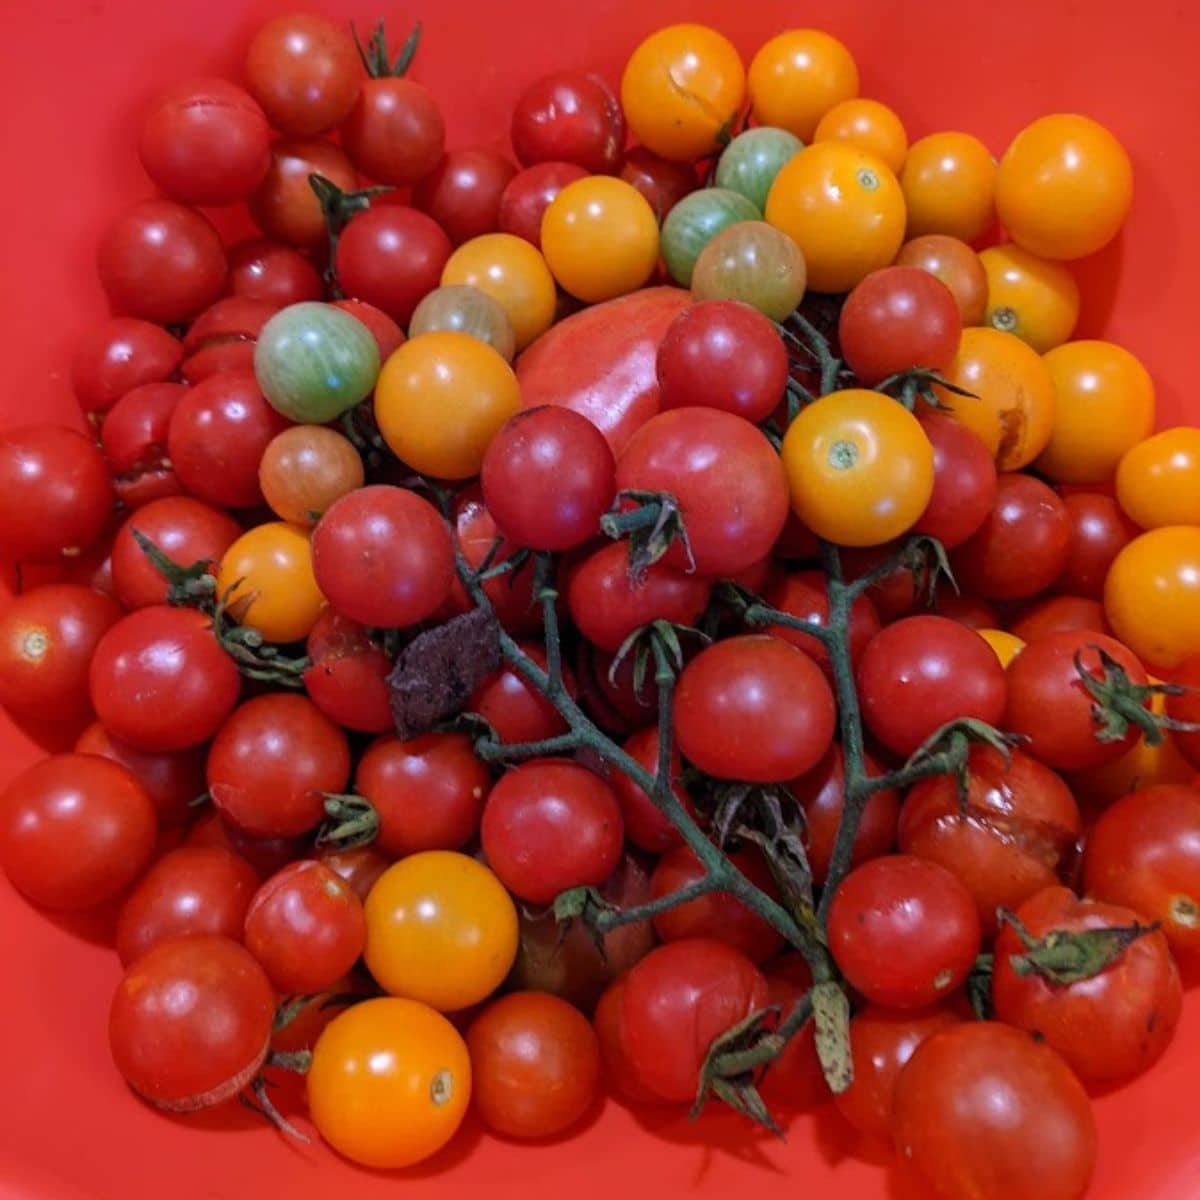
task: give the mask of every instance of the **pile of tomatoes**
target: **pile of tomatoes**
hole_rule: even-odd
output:
[[[817,30],[781,32],[744,63],[720,32],[692,24],[661,29],[632,51],[617,95],[600,76],[563,70],[530,84],[512,114],[512,153],[447,147],[438,101],[408,76],[419,29],[393,58],[382,26],[364,44],[321,16],[273,19],[249,43],[242,80],[187,80],[144,114],[138,152],[158,195],[114,217],[96,260],[113,315],[83,333],[70,374],[86,427],[30,424],[0,433],[0,551],[19,583],[0,613],[0,702],[15,721],[77,739],[10,781],[0,797],[0,867],[25,898],[54,911],[107,908],[123,970],[108,1026],[116,1069],[149,1104],[182,1113],[248,1096],[282,1126],[294,1112],[279,1072],[299,1070],[311,1125],[339,1153],[374,1168],[412,1165],[445,1146],[470,1110],[501,1136],[536,1139],[567,1133],[608,1092],[624,1103],[687,1105],[715,1094],[770,1124],[829,1100],[866,1137],[888,1141],[944,1200],[1078,1200],[1097,1153],[1088,1093],[1147,1071],[1171,1042],[1200,935],[1200,430],[1155,430],[1154,383],[1134,354],[1105,340],[1073,340],[1081,299],[1071,264],[1112,240],[1133,200],[1130,160],[1110,132],[1082,115],[1047,115],[1018,133],[999,161],[965,131],[909,140],[898,113],[862,97],[850,50]],[[257,232],[227,246],[202,208],[245,204]]]

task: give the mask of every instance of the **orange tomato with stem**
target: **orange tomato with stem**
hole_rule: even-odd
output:
[[[908,147],[907,133],[899,116],[892,109],[878,101],[865,98],[855,98],[842,101],[826,112],[819,122],[812,139],[816,143],[827,141],[839,141],[849,143],[876,155],[895,173],[899,173],[904,163]]]
[[[1069,269],[1059,263],[1040,258],[1012,243],[985,249],[979,256],[987,277],[987,298],[985,324],[1016,335],[1040,353],[1044,353],[1065,342],[1072,334],[1079,316],[1080,298],[1079,287]]]
[[[926,234],[950,235],[970,244],[976,241],[994,224],[996,163],[988,148],[978,138],[966,133],[949,131],[929,135],[910,145],[900,179],[907,209],[907,236],[911,238]]]
[[[812,28],[784,31],[766,42],[755,55],[749,70],[748,85],[754,116],[759,124],[786,129],[806,142],[811,141],[822,117],[836,105],[858,95],[859,75],[855,60],[845,45],[827,33]]]
[[[269,642],[287,643],[302,640],[310,632],[326,603],[313,572],[309,530],[283,522],[269,522],[251,529],[236,540],[222,556],[217,573],[217,591],[240,622],[255,629]]]

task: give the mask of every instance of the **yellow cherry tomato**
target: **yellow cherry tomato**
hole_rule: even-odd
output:
[[[811,140],[823,116],[837,104],[857,96],[859,84],[857,65],[849,50],[837,39],[819,30],[799,29],[780,33],[762,46],[751,63],[748,82],[753,112],[759,124],[784,128],[807,142]]]
[[[964,328],[955,359],[943,373],[945,380],[973,394],[967,398],[935,385],[939,403],[950,410],[955,418],[979,436],[992,452],[1001,471],[1013,471],[1030,463],[1039,455],[1051,437],[1055,416],[1055,388],[1043,358],[1016,336],[988,327]]]
[[[720,32],[700,24],[679,24],[664,28],[648,36],[634,51],[625,68],[621,83],[621,104],[629,127],[636,140],[661,157],[674,161],[689,161],[715,153],[720,139],[745,101],[746,73],[737,49]]]
[[[1147,529],[1169,525],[1200,524],[1200,428],[1177,427],[1162,431],[1130,448],[1121,459],[1116,473],[1116,495],[1121,508],[1137,524]]]
[[[1115,236],[1128,215],[1132,199],[1132,167],[1124,147],[1103,125],[1077,114],[1054,114],[1034,121],[1016,136],[1002,158],[996,178],[996,201],[998,216],[1014,241],[1036,254],[1050,259],[1075,259],[1098,251]]]
[[[892,263],[903,241],[905,225],[904,200],[895,176],[879,158],[851,144],[833,141],[812,145],[792,157],[779,172],[767,197],[766,221],[790,236],[805,256],[809,287],[819,292],[836,293],[848,291],[872,271]]]
[[[217,596],[225,597],[232,614],[239,622],[255,629],[269,642],[286,643],[302,640],[310,632],[326,602],[318,587],[313,573],[309,530],[283,522],[269,522],[247,531],[227,549],[220,562],[217,575]]]
[[[813,142],[834,141],[848,142],[876,155],[895,173],[901,172],[908,146],[907,133],[898,115],[889,107],[873,99],[856,98],[839,102],[822,117],[813,136]]]
[[[463,1038],[446,1018],[425,1005],[407,999],[386,997],[361,1001],[334,1018],[317,1039],[306,1079],[309,1113],[321,1136],[340,1153],[355,1162],[375,1168],[394,1169],[418,1163],[444,1146],[459,1128],[470,1102],[472,1078],[469,1054]]]
[[[1001,629],[983,628],[976,631],[988,644],[996,655],[1001,665],[1006,668],[1019,653],[1024,649],[1026,642],[1011,632]]]
[[[1106,615],[1117,637],[1149,666],[1167,670],[1200,651],[1200,526],[1167,526],[1146,532],[1126,545],[1116,556],[1105,582],[1104,600]]]
[[[485,450],[497,431],[520,407],[520,391],[512,368],[495,349],[474,337],[458,332],[431,332],[408,340],[390,356],[380,373],[375,390],[374,411],[381,434],[391,450],[414,470],[442,479],[459,480],[478,475]]]
[[[380,876],[368,895],[365,907],[367,930],[364,957],[371,974],[387,992],[419,1001],[447,1013],[482,1002],[503,982],[515,958],[518,941],[517,911],[507,891],[489,869],[467,855],[446,851],[428,851],[412,855],[392,865]]]
[[[1015,334],[1037,351],[1043,354],[1066,341],[1072,334],[1078,319],[1080,303],[1079,287],[1070,270],[1059,263],[1040,258],[1014,244],[1007,244],[986,249],[978,255],[987,275],[988,290],[985,323],[1003,331]]]
[[[933,484],[933,450],[918,420],[897,401],[869,389],[849,389],[829,394],[804,408],[789,427],[781,449],[796,516],[819,537],[847,546],[858,547],[879,545],[902,535],[920,518],[930,500]]]
[[[561,190],[544,213],[541,229],[541,250],[555,279],[568,293],[590,304],[612,299],[642,287],[653,273],[659,256],[659,225],[649,202],[630,184],[613,176],[594,176],[574,181]]]
[[[472,286],[489,295],[501,305],[510,320],[518,352],[553,324],[557,302],[554,279],[540,251],[523,239],[510,234],[492,233],[471,239],[457,249],[446,263],[440,281],[442,286],[457,285]]]
[[[996,163],[991,153],[979,139],[966,133],[949,131],[927,136],[910,145],[900,179],[907,208],[908,238],[929,234],[944,234],[971,244],[988,231],[995,221],[995,193]]]
[[[1085,340],[1063,344],[1043,357],[1056,389],[1056,405],[1052,436],[1034,465],[1057,483],[1098,484],[1110,481],[1123,455],[1150,434],[1155,420],[1155,390],[1149,375],[1137,358],[1112,342]]]

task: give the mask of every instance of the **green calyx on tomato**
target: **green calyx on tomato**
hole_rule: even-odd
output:
[[[1052,985],[1065,986],[1091,979],[1102,972],[1118,959],[1133,942],[1160,929],[1161,922],[1145,925],[1135,921],[1129,925],[1076,931],[1053,930],[1040,939],[1032,935],[1013,912],[1002,909],[999,914],[1001,923],[1011,926],[1025,948],[1025,953],[1012,956],[1011,965],[1019,976],[1038,975]]]

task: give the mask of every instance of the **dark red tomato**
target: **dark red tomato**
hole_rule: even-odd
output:
[[[566,162],[547,161],[538,163],[518,172],[506,186],[501,197],[498,219],[500,231],[522,238],[540,249],[542,219],[546,210],[561,190],[569,184],[589,175],[582,167]]]
[[[159,326],[133,317],[114,317],[90,328],[78,344],[71,365],[71,383],[81,409],[86,412],[106,412],[127,392],[138,386],[167,380],[173,375],[182,358],[182,347],[178,340]]]
[[[364,80],[357,99],[341,128],[341,141],[354,163],[364,174],[384,184],[403,186],[419,181],[436,167],[444,152],[445,128],[441,110],[428,89],[412,80],[398,77],[377,77]]]
[[[452,733],[431,733],[405,742],[394,736],[384,736],[371,745],[361,759],[355,775],[355,790],[369,801],[379,821],[374,846],[383,855],[393,860],[426,850],[459,850],[478,834],[484,806],[492,782],[489,770],[475,753],[470,737]]]
[[[662,340],[675,317],[690,304],[690,293],[678,288],[649,288],[588,308],[556,324],[520,356],[516,369],[524,408],[558,404],[581,413],[605,434],[615,454],[619,456],[634,432],[659,411],[659,390],[656,371],[657,353]]]
[[[363,951],[366,929],[362,902],[348,883],[322,862],[308,859],[290,864],[262,884],[253,896],[245,916],[245,945],[263,967],[276,991],[285,995],[311,994],[329,988],[351,969]]]
[[[463,148],[449,151],[432,171],[417,184],[413,193],[413,205],[435,219],[456,246],[477,236],[496,231],[499,227],[499,211],[503,192],[516,173],[516,167],[499,153],[483,148]]]
[[[625,1050],[637,1073],[638,1081],[660,1099],[685,1104],[695,1100],[701,1067],[715,1038],[768,1004],[768,983],[753,962],[738,950],[714,939],[694,938],[658,947],[634,966],[626,977],[620,1017]]]
[[[330,603],[349,618],[371,627],[408,627],[430,616],[447,599],[454,574],[454,550],[448,525],[432,505],[413,492],[387,485],[375,485],[353,491],[334,502],[318,523],[312,537],[313,570],[319,587]]]
[[[179,481],[188,493],[213,505],[232,508],[249,507],[262,503],[257,466],[269,442],[290,423],[268,404],[252,370],[215,374],[190,389],[175,407],[168,430],[167,451]]]
[[[943,594],[938,595],[936,605],[938,614],[972,629],[997,629],[1000,624],[1000,617],[996,610],[988,603],[975,597],[956,593],[949,589],[942,589]]]
[[[682,837],[674,825],[652,801],[647,793],[619,769],[613,769],[610,781],[622,811],[626,839],[633,845],[650,854],[663,854],[681,845]],[[658,727],[650,727],[634,733],[623,745],[623,750],[653,776],[657,771],[658,748]],[[682,761],[677,750],[672,747],[670,771],[675,798],[690,814],[695,815],[690,798],[681,785]]]
[[[789,1041],[780,1055],[772,1061],[759,1086],[760,1093],[770,1109],[782,1108],[794,1111],[812,1110],[829,1098],[829,1091],[815,1047],[814,1024],[810,1018]],[[789,978],[772,974],[767,977],[769,1003],[779,1006],[781,1020],[786,1019],[811,986],[810,979],[802,985]],[[769,963],[768,971],[776,965]]]
[[[962,1022],[963,1017],[946,1006],[908,1012],[898,1012],[870,1005],[855,1016],[849,1025],[853,1067],[853,1081],[848,1089],[833,1098],[841,1115],[859,1131],[882,1141],[890,1141],[894,1095],[900,1073],[917,1049],[929,1036]]]
[[[185,360],[182,365],[182,373],[186,381],[193,384],[219,371],[254,370],[255,344],[262,327],[281,307],[272,301],[251,299],[243,296],[226,296],[208,308],[194,321],[184,339]]]
[[[245,90],[222,78],[207,78],[174,85],[157,96],[143,119],[138,146],[142,164],[153,182],[172,199],[192,205],[226,205],[246,200],[262,180],[269,163],[270,128],[262,109]]]
[[[624,1034],[623,1007],[627,974],[623,975],[608,986],[597,1003],[593,1017],[593,1027],[597,1036],[604,1079],[610,1093],[619,1101],[641,1105],[654,1103],[660,1100],[640,1080],[636,1065],[632,1060],[627,1049]]]
[[[918,603],[915,577],[911,569],[899,565],[870,586],[865,593],[870,598],[881,618],[885,623],[911,613]],[[862,549],[845,549],[840,552],[844,575],[847,580],[857,579],[885,561],[893,558],[899,548],[898,543],[888,543],[881,546]]]
[[[997,726],[1004,714],[1006,694],[1005,672],[989,645],[974,631],[942,616],[908,617],[883,628],[866,647],[858,664],[857,677],[864,720],[869,730],[885,747],[902,756],[909,756],[938,729],[952,721],[971,718]]]
[[[694,165],[690,163],[668,161],[641,146],[634,146],[626,154],[619,176],[637,189],[650,204],[660,223],[679,201],[699,186]]]
[[[391,865],[389,860],[370,844],[343,850],[339,849],[325,850],[319,853],[320,861],[346,882],[363,902],[380,875]]]
[[[190,828],[184,841],[187,846],[213,846],[225,848],[240,856],[252,866],[260,879],[265,879],[311,850],[311,840],[303,838],[266,838],[251,836],[224,819],[215,809],[209,808]]]
[[[200,934],[163,941],[132,965],[115,993],[109,1017],[109,1043],[115,1064],[130,1086],[151,1104],[171,1111],[188,1112],[233,1100],[258,1073],[268,1052],[275,1013],[275,996],[264,971],[239,943],[218,935]]]
[[[513,744],[543,740],[565,732],[568,726],[552,704],[510,666],[505,666],[479,684],[467,704],[466,710],[480,715],[492,726],[501,742]],[[544,670],[548,667],[545,651],[539,644],[521,642],[521,649]],[[577,686],[570,668],[563,664],[564,685],[570,695],[577,695]]]
[[[1166,715],[1181,723],[1200,725],[1200,654],[1184,660],[1171,674],[1170,681],[1187,689],[1182,695],[1165,697]],[[1170,735],[1186,759],[1194,766],[1200,768],[1200,731],[1175,730]]]
[[[657,719],[658,689],[653,678],[653,672],[648,671],[640,689],[635,684],[635,656],[626,656],[614,667],[613,655],[581,641],[576,659],[582,702],[595,719],[606,727],[622,734],[641,727]]]
[[[713,577],[730,577],[769,555],[784,526],[790,506],[787,477],[778,453],[761,431],[744,418],[712,408],[691,407],[670,410],[648,420],[631,438],[617,459],[616,482],[619,491],[667,492],[677,500],[687,534],[688,546],[676,541],[663,558],[663,564]]]
[[[108,528],[114,505],[113,483],[104,457],[90,439],[73,429],[47,424],[23,426],[0,433],[0,558],[10,561],[53,562],[65,557],[75,557],[98,540]]]
[[[1103,604],[1098,600],[1075,596],[1055,596],[1037,602],[1009,625],[1011,632],[1027,643],[1052,633],[1067,631],[1086,631],[1108,635],[1110,631],[1105,615]]]
[[[515,767],[495,782],[486,802],[480,834],[485,859],[504,885],[516,896],[533,904],[549,904],[561,892],[580,885],[602,885],[619,862],[623,846],[623,830],[620,807],[610,786],[596,774],[567,759],[539,759]]]
[[[333,306],[351,314],[368,328],[377,342],[381,364],[406,340],[404,333],[394,319],[373,305],[357,299],[345,299],[332,302]]]
[[[1159,921],[1175,956],[1185,968],[1193,969],[1200,964],[1200,839],[1200,790],[1182,785],[1160,785],[1131,793],[1107,808],[1090,831],[1083,860],[1083,885],[1087,895],[1135,910],[1147,921]]]
[[[324,289],[320,274],[311,261],[298,251],[268,238],[252,237],[238,242],[228,250],[229,290],[232,295],[268,302],[278,307],[322,299]]]
[[[324,714],[340,726],[359,732],[380,733],[392,727],[392,717],[387,679],[393,664],[382,647],[372,640],[363,626],[347,618],[333,608],[325,608],[307,638],[306,652],[312,664],[303,674],[304,685],[309,697]]]
[[[270,20],[257,31],[247,50],[244,71],[248,86],[276,129],[288,134],[310,135],[326,131],[345,119],[356,102],[362,82],[362,70],[353,40],[341,25],[316,14],[291,14]]]
[[[222,726],[209,751],[207,780],[214,804],[224,817],[249,834],[261,837],[287,837],[303,834],[316,827],[324,816],[323,792],[344,793],[350,776],[350,756],[345,734],[304,696],[275,693],[256,697],[241,705]]]
[[[437,222],[416,209],[397,205],[385,205],[368,209],[356,216],[347,224],[338,242],[335,260],[337,278],[346,294],[375,306],[403,326],[407,325],[417,304],[439,284],[443,269],[453,250],[451,242]]]
[[[494,1000],[472,1021],[466,1037],[470,1055],[472,1103],[484,1125],[505,1137],[524,1139],[554,1137],[578,1122],[593,1105],[600,1092],[600,1051],[597,1036],[586,1017],[566,1001],[541,991],[519,991]]]
[[[781,401],[788,378],[788,357],[782,338],[769,320],[749,305],[728,300],[708,300],[692,306],[675,318],[659,348],[656,367],[663,409],[700,406],[724,410],[757,424],[769,417]]]
[[[558,551],[576,548],[598,534],[600,517],[611,507],[616,491],[614,458],[605,437],[585,418],[571,410],[555,406],[520,411],[500,428],[484,455],[480,480],[484,499],[500,530],[517,545],[537,550]]]
[[[760,964],[780,950],[784,939],[771,925],[728,892],[711,892],[654,917],[654,929],[664,943],[699,937],[709,937],[733,946]],[[706,868],[687,846],[679,846],[660,859],[651,878],[651,897],[656,899],[675,893],[705,877]],[[749,881],[769,895],[778,894],[773,877],[761,852],[753,847],[731,853],[730,860]]]
[[[558,71],[543,77],[528,85],[517,100],[512,117],[511,138],[516,158],[525,166],[550,161],[572,162],[590,174],[614,174],[621,159],[626,137],[625,123],[621,107],[611,89],[600,76],[579,71]]]
[[[0,865],[14,887],[33,903],[54,910],[80,910],[95,907],[123,892],[150,862],[158,831],[154,807],[144,787],[128,768],[95,755],[59,754],[40,760],[15,777],[0,796]]]
[[[934,486],[930,502],[913,531],[937,538],[948,549],[953,549],[968,540],[977,531],[992,512],[996,500],[997,474],[994,460],[986,445],[967,427],[951,417],[930,409],[921,414],[921,425],[934,450]]]
[[[122,905],[116,928],[116,949],[122,963],[126,967],[155,945],[168,939],[192,933],[218,934],[241,942],[246,912],[259,884],[258,876],[249,863],[231,851],[220,847],[184,847],[168,853],[149,869]]]
[[[889,1008],[910,1010],[926,1007],[950,995],[965,981],[979,953],[982,935],[974,897],[950,871],[929,860],[907,855],[891,855],[874,859],[854,869],[839,885],[829,911],[828,935],[830,952],[849,983],[869,1001]]]
[[[844,806],[844,756],[840,746],[834,743],[814,769],[789,784],[789,788],[804,811],[807,855],[814,882],[822,886],[826,879]],[[900,804],[896,791],[888,789],[872,793],[865,805],[853,845],[851,862],[854,866],[887,853],[894,847]],[[867,776],[883,775],[883,768],[866,754],[864,759]]]
[[[272,144],[269,169],[261,184],[249,201],[250,214],[260,230],[270,238],[299,248],[314,248],[324,243],[327,231],[320,204],[309,183],[309,174],[318,173],[343,191],[354,191],[357,181],[353,165],[340,147],[321,138],[283,138]]]
[[[616,653],[629,635],[656,620],[664,620],[683,625],[693,625],[706,607],[711,589],[710,580],[657,563],[650,565],[637,583],[630,577],[629,548],[622,542],[613,542],[592,553],[575,567],[568,576],[566,598],[572,620],[586,639],[610,653]]]
[[[94,722],[81,733],[74,748],[76,753],[97,755],[113,760],[128,768],[143,784],[156,809],[160,829],[169,830],[181,827],[191,819],[196,801],[205,791],[205,749],[201,747],[173,752],[154,753],[139,751],[113,739],[99,722]]]
[[[1064,500],[1070,531],[1069,554],[1056,586],[1069,593],[1099,600],[1102,596],[1108,570],[1119,551],[1141,531],[1123,512],[1113,497],[1099,493],[1077,492],[1065,496]]]
[[[1070,553],[1071,528],[1064,502],[1050,487],[1030,475],[1006,472],[998,477],[994,503],[990,513],[976,533],[954,551],[951,562],[956,580],[967,591],[991,600],[1012,600],[1030,597],[1050,587],[1062,572]]]
[[[189,567],[199,562],[217,564],[228,547],[242,534],[242,527],[227,513],[192,497],[174,496],[152,501],[130,516],[117,533],[112,550],[113,593],[126,610],[167,603],[168,584],[133,536],[133,530],[138,531],[181,567]]]
[[[939,278],[915,266],[888,266],[872,272],[852,289],[842,308],[837,331],[843,358],[865,386],[874,386],[890,376],[918,368],[940,370],[948,366],[957,351],[962,325],[958,305],[953,294]]]
[[[101,637],[122,615],[116,601],[92,588],[73,584],[49,584],[13,597],[0,612],[0,706],[19,718],[77,723],[91,712],[87,684],[90,660]]]
[[[114,312],[166,324],[182,322],[195,316],[220,296],[226,283],[227,265],[221,237],[205,215],[172,201],[148,200],[129,208],[109,226],[98,244],[97,263],[101,283]]]
[[[927,1037],[901,1072],[894,1090],[892,1130],[897,1151],[939,1195],[986,1200],[1080,1200],[1087,1190],[1096,1159],[1097,1133],[1087,1093],[1058,1054],[1020,1030],[995,1022],[964,1022]]]
[[[182,491],[167,453],[166,445],[170,419],[186,388],[176,383],[153,383],[138,386],[124,395],[104,417],[100,432],[101,447],[113,476],[117,495],[124,507],[135,508],[163,497],[177,495]]]
[[[1163,932],[1147,931],[1123,948],[1109,964],[1088,979],[1064,983],[1054,974],[1038,970],[1036,956],[1011,924],[1004,925],[996,941],[992,996],[997,1019],[1024,1029],[1059,1052],[1084,1083],[1122,1083],[1143,1073],[1160,1058],[1174,1035],[1182,1009],[1182,985]],[[1036,894],[1018,909],[1015,916],[1027,934],[1040,942],[1055,935],[1131,927],[1140,920],[1130,908],[1089,899],[1080,900],[1066,887],[1052,887]]]
[[[136,749],[156,753],[188,749],[210,739],[236,705],[241,685],[239,670],[214,637],[209,618],[194,610],[160,605],[140,609],[122,618],[103,636],[93,656],[88,678],[93,706],[107,733]]]
[[[1078,654],[1085,671],[1096,679],[1106,674],[1100,658],[1101,650],[1115,660],[1135,686],[1145,686],[1149,680],[1144,669],[1132,652],[1114,638],[1086,630],[1066,630],[1045,635],[1028,644],[1009,666],[1008,675],[1008,704],[1003,727],[1027,738],[1025,749],[1047,765],[1062,770],[1083,770],[1116,760],[1141,738],[1141,730],[1131,723],[1126,736],[1101,739],[1104,726],[1095,702],[1086,689],[1074,661]]]
[[[784,782],[809,771],[820,761],[832,742],[836,715],[832,691],[820,669],[806,655],[782,640],[764,635],[739,636],[710,645],[686,666],[678,681],[674,714],[675,733],[681,754],[701,770],[717,778],[770,783]]]
[[[937,863],[953,872],[974,897],[985,936],[995,933],[998,908],[1015,909],[1036,892],[1057,883],[1074,868],[1082,825],[1079,809],[1069,788],[1055,773],[1020,750],[1011,750],[1008,760],[994,748],[980,745],[970,749],[966,800],[960,799],[957,779],[947,774],[922,781],[910,790],[900,814],[898,837],[900,850]]]
[[[824,575],[819,569],[788,574],[767,590],[766,599],[771,607],[824,628],[829,622],[829,604]],[[856,598],[851,608],[848,634],[852,661],[857,663],[864,649],[881,627],[878,614],[871,600],[864,594]],[[807,653],[831,679],[831,667],[828,652],[820,641],[813,636],[782,625],[767,626],[766,632],[788,642]]]

